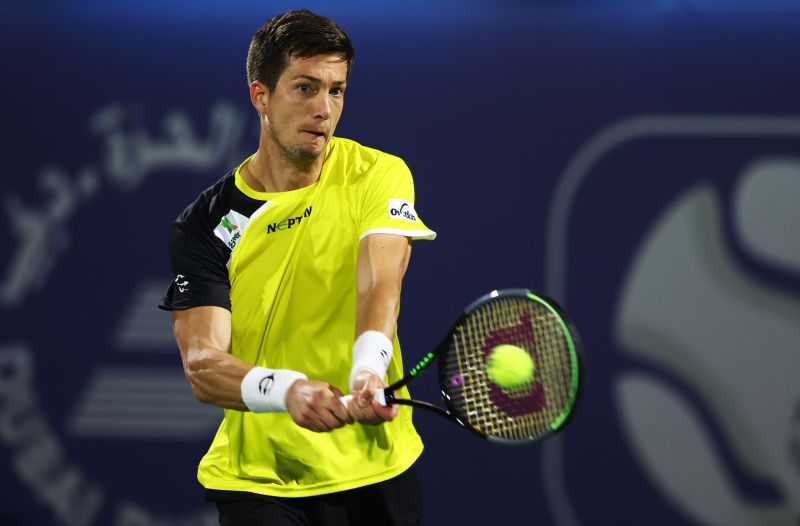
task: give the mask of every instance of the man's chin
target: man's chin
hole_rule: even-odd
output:
[[[324,148],[319,149],[316,148],[312,149],[300,149],[298,153],[298,159],[303,160],[312,161],[317,159],[324,153]]]
[[[322,147],[308,146],[297,146],[289,149],[287,153],[289,154],[290,158],[298,162],[311,162],[319,158],[325,152],[325,146],[324,143]]]

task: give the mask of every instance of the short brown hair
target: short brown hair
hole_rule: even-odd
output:
[[[330,19],[307,10],[292,10],[272,18],[254,34],[249,48],[246,67],[248,85],[255,81],[263,82],[271,92],[275,89],[278,79],[292,57],[306,58],[326,54],[340,55],[346,62],[348,77],[354,60],[354,51],[350,40],[346,33]]]

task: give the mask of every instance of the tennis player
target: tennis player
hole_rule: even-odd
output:
[[[373,399],[375,391],[402,377],[403,369],[396,329],[402,279],[409,263],[412,239],[433,239],[436,234],[425,226],[415,210],[413,180],[402,159],[333,135],[341,114],[354,52],[349,38],[333,21],[305,10],[293,10],[269,20],[252,38],[246,63],[250,100],[261,121],[258,151],[204,192],[174,221],[169,252],[175,277],[160,307],[173,311],[173,327],[190,387],[198,400],[225,408],[224,418],[197,471],[207,499],[217,503],[221,525],[403,525],[420,523],[421,490],[412,468],[424,447],[413,426],[410,407],[383,407]],[[355,396],[345,407],[338,397],[348,391]]]

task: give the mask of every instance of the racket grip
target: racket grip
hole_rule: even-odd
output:
[[[381,406],[387,406],[383,388],[375,392],[375,398]],[[348,394],[341,397],[340,398],[341,403],[346,406],[353,398],[352,394]]]

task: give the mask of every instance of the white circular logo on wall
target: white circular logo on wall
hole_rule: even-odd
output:
[[[800,298],[795,287],[800,277],[800,206],[800,158],[789,154],[800,136],[800,118],[650,116],[627,120],[607,128],[590,140],[570,162],[556,192],[548,232],[548,292],[566,300],[567,310],[583,301],[593,306],[589,321],[593,350],[587,341],[587,355],[609,376],[595,382],[591,407],[607,425],[589,438],[568,435],[544,443],[544,485],[552,515],[559,526],[593,524],[588,517],[627,508],[633,514],[652,504],[682,523],[732,526],[796,523],[800,507],[800,365]],[[568,459],[586,447],[585,439],[616,449],[595,465],[581,464],[580,477],[569,478]],[[573,260],[597,250],[585,235],[602,228],[602,248],[618,255],[583,264],[590,278],[566,275]],[[590,210],[575,206],[581,187],[593,184],[624,192],[616,203],[603,201]],[[659,172],[654,152],[684,161]],[[609,464],[618,464],[612,483],[602,488]],[[623,187],[633,179],[642,195]],[[671,523],[655,513],[654,524]],[[615,219],[603,224],[603,212]],[[571,244],[569,235],[584,236]],[[646,196],[648,204],[635,207]],[[593,200],[584,196],[584,207]]]

